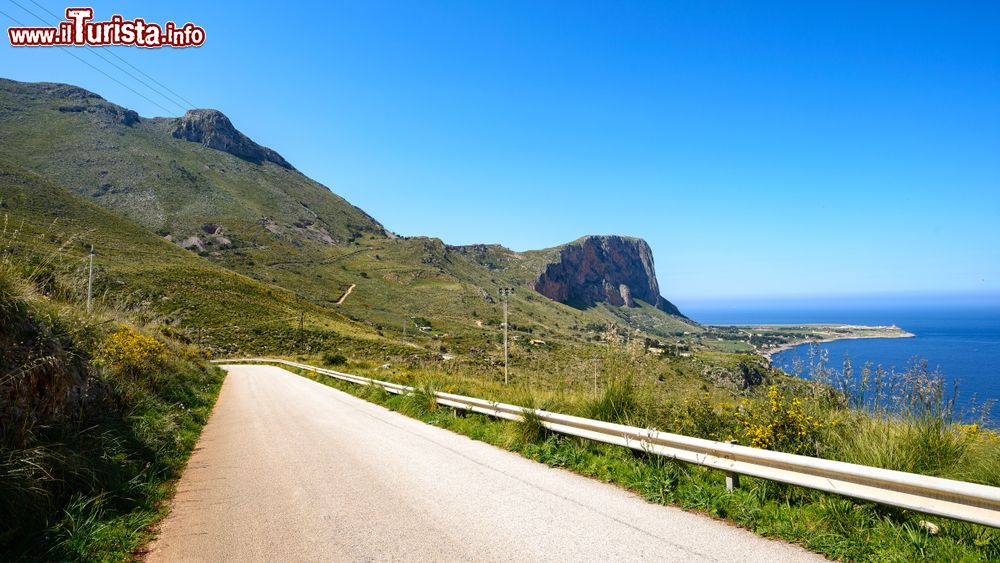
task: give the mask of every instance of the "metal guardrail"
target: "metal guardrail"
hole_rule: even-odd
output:
[[[551,431],[638,450],[723,471],[729,476],[728,483],[733,483],[738,475],[750,476],[992,527],[1000,529],[1000,488],[977,484],[743,446],[611,423],[442,392],[435,394],[438,404],[509,420],[522,420],[525,412],[534,412],[541,424]],[[358,376],[285,360],[265,358],[250,358],[234,360],[214,360],[215,364],[247,362],[281,364],[362,385],[378,385],[390,393],[401,394],[414,392],[412,387]]]

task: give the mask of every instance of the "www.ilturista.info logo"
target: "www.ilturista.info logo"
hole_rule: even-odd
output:
[[[162,26],[155,23],[148,23],[143,19],[126,20],[120,15],[115,15],[108,21],[92,22],[94,13],[92,8],[79,7],[65,9],[66,21],[60,21],[56,27],[8,27],[8,34],[12,46],[135,46],[148,48],[171,47],[199,47],[205,42],[205,32],[203,28],[189,22],[181,26],[169,21]]]

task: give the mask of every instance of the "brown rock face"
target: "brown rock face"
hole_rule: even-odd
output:
[[[58,111],[65,113],[80,113],[84,112],[92,114],[115,121],[127,126],[132,126],[140,121],[138,114],[132,110],[128,110],[116,105],[101,101],[92,102],[85,104],[75,104],[59,106]]]
[[[617,236],[590,236],[570,244],[561,250],[558,260],[548,265],[535,282],[535,290],[552,299],[579,308],[587,308],[603,302],[618,306],[635,307],[635,298],[644,301],[669,314],[683,316],[675,306],[661,296],[653,265],[652,252],[644,240]]]
[[[195,109],[188,111],[176,121],[171,130],[172,137],[200,143],[210,148],[222,151],[258,164],[269,161],[288,169],[294,169],[280,154],[256,143],[236,129],[228,118],[219,111],[210,109]]]

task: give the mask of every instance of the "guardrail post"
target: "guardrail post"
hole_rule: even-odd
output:
[[[726,474],[726,487],[727,491],[732,491],[735,489],[740,487],[740,478],[739,474],[728,472]]]
[[[726,487],[727,491],[732,491],[740,487],[740,478],[739,474],[732,472],[726,472]],[[735,444],[737,443],[734,439],[727,442],[730,444]]]

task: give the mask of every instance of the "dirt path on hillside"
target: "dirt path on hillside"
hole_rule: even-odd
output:
[[[356,284],[352,284],[342,295],[335,303],[337,305],[341,305],[352,292],[356,286]]]

